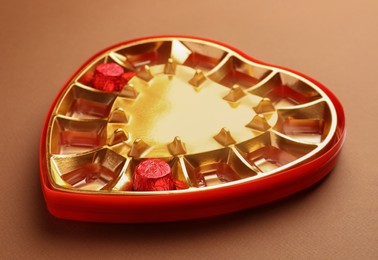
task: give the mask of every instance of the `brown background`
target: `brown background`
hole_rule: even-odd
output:
[[[0,3],[0,52],[1,124],[0,133],[1,143],[0,252],[0,259],[35,259],[110,258],[157,259],[162,257],[187,259],[192,258],[307,259],[378,259],[378,215],[377,126],[378,22],[378,1],[366,1],[205,1],[28,1],[13,1]],[[207,37],[230,44],[259,59],[291,68],[309,75],[326,85],[339,97],[346,110],[348,130],[347,140],[338,164],[332,174],[319,185],[297,195],[272,204],[216,218],[176,223],[127,225],[78,223],[56,219],[47,213],[39,185],[38,144],[44,118],[53,99],[64,82],[88,57],[109,45],[137,37],[164,34],[177,34]]]

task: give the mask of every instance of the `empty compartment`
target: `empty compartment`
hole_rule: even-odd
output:
[[[240,86],[245,89],[249,88],[253,86],[259,82],[268,75],[271,71],[267,69],[252,65],[249,63],[241,60],[236,57],[232,56],[217,70],[208,77],[220,84],[230,88],[236,84]]]
[[[51,153],[56,154],[60,154],[79,153],[91,150],[99,147],[105,145],[107,136],[106,135],[106,127],[107,121],[103,120],[78,120],[60,117],[56,117],[54,121],[52,130],[51,139]]]
[[[82,119],[87,119],[104,118],[108,117],[109,113],[114,101],[117,96],[112,93],[104,93],[90,90],[74,85],[66,94],[63,100],[59,105],[57,113],[63,115],[75,118]]]
[[[198,187],[216,186],[225,183],[256,175],[256,173],[246,166],[236,155],[231,148],[227,148],[218,150],[194,155],[185,156],[185,166],[192,184],[193,186]]]
[[[326,102],[320,102],[308,106],[294,109],[278,109],[278,119],[274,129],[286,135],[299,141],[315,143],[319,143],[325,139],[329,132],[332,120],[331,117],[331,113],[329,107]]]
[[[146,65],[150,66],[159,64],[163,64],[167,62],[168,58],[170,58],[171,46],[171,41],[154,41],[156,42],[151,42],[139,44],[118,50],[117,53],[124,56],[130,64],[136,68]]]
[[[205,72],[210,70],[216,66],[227,54],[224,50],[213,46],[206,45],[202,43],[186,41],[181,42],[189,49],[191,53],[188,56],[183,64],[196,69],[199,69]]]
[[[57,156],[52,158],[52,167],[54,176],[53,177],[56,183],[66,187],[89,191],[95,191],[111,189],[120,174],[126,159],[110,150],[106,149],[101,150],[83,155],[71,157],[66,156],[62,157]]]
[[[258,168],[262,172],[266,173],[288,164],[307,154],[317,147],[316,145],[309,145],[292,141],[274,133],[267,132],[257,137],[237,145],[237,148],[245,159],[250,163]]]
[[[290,106],[307,103],[321,98],[321,95],[314,89],[306,83],[302,81],[297,78],[287,74],[281,73],[277,73],[268,80],[263,84],[255,89],[251,90],[251,93],[263,97],[269,98],[273,102],[275,106]]]

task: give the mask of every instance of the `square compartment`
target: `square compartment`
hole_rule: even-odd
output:
[[[66,94],[65,98],[63,100],[59,105],[57,113],[63,115],[68,116],[73,118],[84,119],[89,119],[104,118],[108,117],[113,103],[117,96],[112,93],[106,93],[94,91],[74,85]]]
[[[242,162],[230,147],[218,150],[200,154],[185,156],[185,166],[193,186],[198,187],[214,186],[242,179],[248,177],[256,175],[256,173]]]
[[[238,149],[244,158],[250,163],[259,169],[263,173],[269,172],[294,161],[310,152],[318,146],[298,143],[271,132],[267,132],[255,138],[237,145]]]
[[[292,138],[302,142],[317,143],[315,144],[321,143],[328,134],[331,126],[331,113],[328,105],[324,102],[319,102],[314,104],[307,106],[295,109],[282,109],[278,110],[278,119],[274,129]]]
[[[209,74],[209,78],[218,83],[229,88],[232,88],[236,84],[240,86],[245,89],[250,88],[259,82],[267,76],[272,71],[256,66],[254,66],[242,60],[232,56],[217,70],[210,75]]]
[[[275,106],[280,107],[290,106],[307,103],[321,98],[320,94],[310,86],[304,82],[296,78],[286,74],[282,73],[276,73],[263,84],[255,89],[252,89],[250,92],[255,95],[268,98],[272,101]]]
[[[200,43],[195,42],[183,41],[182,43],[192,52],[187,58],[183,64],[193,68],[202,70],[203,72],[207,72],[216,66],[219,62],[223,60],[227,53],[220,49]]]
[[[56,117],[54,120],[51,137],[51,153],[56,154],[63,154],[80,153],[84,152],[89,151],[102,146],[106,144],[106,127],[107,121],[103,120],[74,120],[67,118],[60,117]]]
[[[61,156],[56,156],[51,159],[51,162],[53,177],[56,183],[64,187],[76,188],[76,189],[92,191],[111,189],[120,174],[125,162],[125,158],[107,149],[104,149],[88,154],[73,157]]]

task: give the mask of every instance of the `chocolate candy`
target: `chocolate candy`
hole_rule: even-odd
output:
[[[148,159],[141,162],[136,168],[134,173],[134,177],[133,190],[136,191],[154,191],[175,190],[175,183],[173,179],[172,172],[170,167],[164,160],[160,159]]]
[[[124,73],[124,68],[119,65],[115,63],[103,63],[96,67],[92,82],[92,86],[97,89],[110,92],[115,91],[120,91],[123,87],[136,73],[130,72]]]

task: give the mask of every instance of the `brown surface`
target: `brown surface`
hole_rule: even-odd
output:
[[[377,126],[376,118],[378,89],[376,76],[378,56],[378,1],[258,1],[187,1],[181,4],[177,1],[116,1],[60,1],[42,1],[12,1],[1,4],[0,19],[1,50],[0,77],[3,103],[1,113],[2,176],[0,204],[2,208],[0,217],[1,259],[103,258],[119,258],[150,259],[165,256],[171,258],[228,258],[232,257],[262,259],[378,259],[378,173],[376,168]],[[64,82],[90,55],[112,44],[136,37],[163,34],[195,35],[215,39],[230,44],[259,59],[292,68],[309,75],[327,85],[342,101],[347,114],[348,136],[338,165],[331,175],[319,185],[295,196],[269,205],[217,218],[179,223],[136,225],[115,225],[72,222],[56,219],[47,213],[39,185],[38,144],[43,120],[53,99]]]

